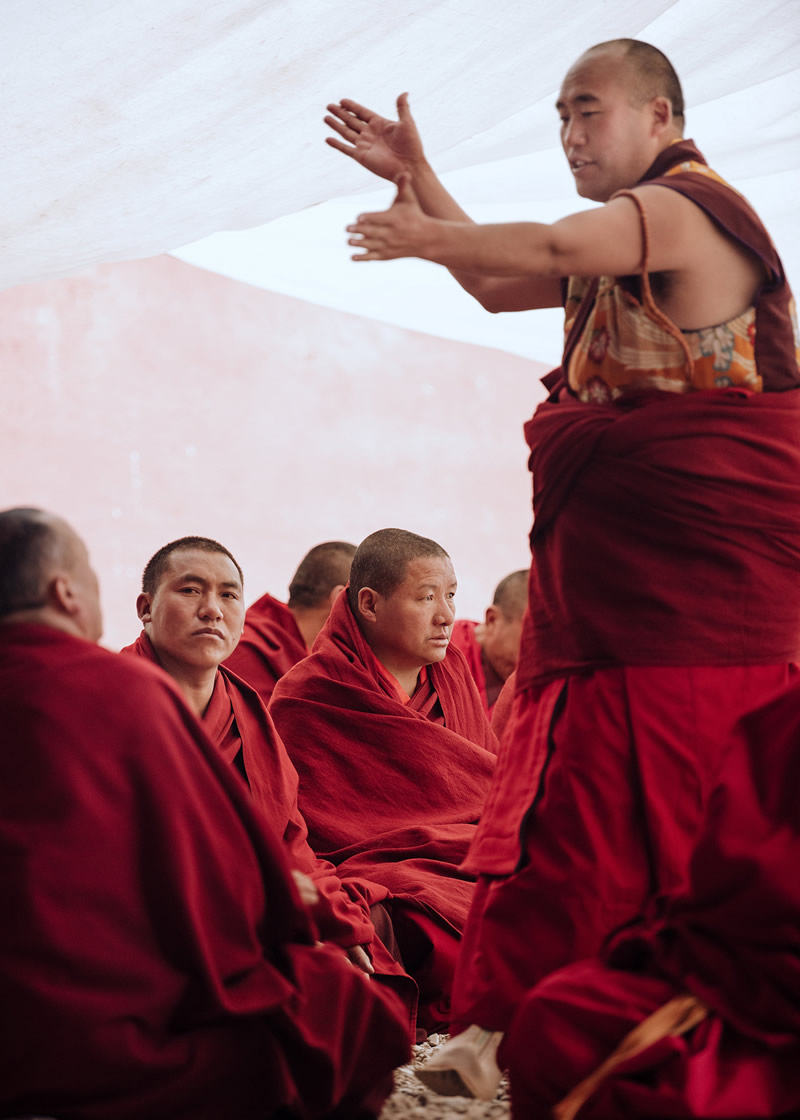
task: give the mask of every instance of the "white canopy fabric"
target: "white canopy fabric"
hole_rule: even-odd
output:
[[[630,36],[652,41],[669,55],[683,80],[689,129],[712,165],[755,203],[796,282],[800,285],[800,217],[794,204],[800,166],[800,7],[795,0],[672,0],[578,0],[560,7],[547,0],[348,0],[228,0],[202,6],[191,0],[89,0],[73,6],[56,0],[4,0],[0,54],[3,112],[0,117],[1,287],[72,274],[97,263],[150,256],[175,249],[187,261],[287,294],[406,326],[554,360],[559,327],[544,314],[492,317],[481,311],[438,268],[417,262],[353,265],[342,228],[359,210],[387,205],[393,190],[381,186],[352,162],[324,146],[324,105],[347,95],[390,115],[397,93],[408,89],[430,158],[464,207],[479,220],[554,219],[579,207],[558,145],[554,101],[564,71],[585,47],[611,37]]]

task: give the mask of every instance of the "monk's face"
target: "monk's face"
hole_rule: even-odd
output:
[[[236,567],[226,554],[198,549],[186,549],[173,552],[169,558],[169,565],[152,595],[140,594],[137,604],[140,618],[162,664],[167,670],[214,669],[230,655],[241,637],[245,614],[242,584]]]
[[[561,121],[561,140],[579,195],[600,202],[608,201],[617,190],[634,187],[663,147],[663,133],[652,102],[636,105],[634,73],[617,48],[582,56],[569,71],[563,82],[556,105]]]
[[[500,678],[506,680],[516,666],[519,655],[522,631],[522,615],[510,617],[497,607],[493,606],[487,609],[484,630],[482,648],[486,659]]]
[[[452,563],[447,557],[421,557],[409,562],[403,582],[388,596],[375,595],[374,616],[366,635],[372,650],[383,664],[392,669],[419,670],[422,666],[443,660],[446,654],[455,615],[454,601],[457,583]]]

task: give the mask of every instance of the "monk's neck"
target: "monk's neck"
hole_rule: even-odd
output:
[[[419,676],[422,666],[410,669],[392,666],[382,662],[384,669],[393,677],[408,696],[411,697],[417,689],[419,681]]]
[[[200,719],[204,717],[214,691],[218,669],[217,666],[200,668],[175,661],[157,650],[156,654],[162,666],[176,682],[189,706]]]
[[[289,608],[302,637],[307,649],[310,651],[319,632],[327,619],[329,612],[329,608],[327,604],[322,609],[311,608]]]

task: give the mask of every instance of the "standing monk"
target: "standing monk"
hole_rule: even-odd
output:
[[[450,992],[457,948],[473,892],[475,879],[460,867],[473,836],[494,768],[496,743],[462,654],[448,648],[454,614],[455,576],[449,555],[435,542],[400,529],[384,529],[363,540],[354,557],[349,588],[337,600],[311,654],[277,684],[270,710],[300,775],[300,806],[307,820],[312,846],[344,875],[357,875],[386,886],[391,894],[387,903],[403,963],[420,988],[419,1022],[424,1030],[440,1029],[450,1023]]]
[[[331,107],[332,144],[373,170],[398,181],[397,201],[387,213],[363,216],[350,230],[361,261],[416,255],[445,264],[461,285],[492,311],[566,306],[564,364],[544,380],[551,395],[525,426],[535,490],[529,613],[523,635],[515,699],[491,796],[465,866],[481,874],[454,987],[454,1015],[466,1028],[428,1066],[430,1083],[492,1096],[499,1074],[493,1051],[525,992],[556,967],[596,952],[611,929],[637,915],[651,895],[681,889],[714,765],[737,716],[785,681],[800,652],[800,399],[795,311],[781,262],[761,222],[746,201],[714,173],[691,141],[685,140],[681,84],[665,55],[644,42],[618,40],[591,48],[568,71],[557,100],[562,143],[580,195],[605,204],[552,224],[476,225],[452,200],[427,165],[404,94],[398,101],[400,122],[389,122],[350,101]]]
[[[389,895],[385,887],[355,879],[342,883],[331,863],[316,858],[308,843],[308,830],[298,807],[298,776],[261,698],[254,689],[221,664],[238,642],[245,616],[242,568],[223,545],[209,538],[194,536],[177,539],[159,549],[145,566],[136,608],[144,629],[135,642],[121,652],[145,658],[170,673],[224,759],[243,774],[253,797],[285,844],[290,867],[313,881],[312,914],[322,939],[341,946],[354,965],[398,988],[413,1012],[413,983],[376,939],[369,911]]]
[[[248,608],[241,640],[226,662],[227,667],[250,684],[268,705],[277,681],[295,664],[307,656],[337,597],[348,581],[355,545],[340,541],[330,541],[315,546],[304,557],[290,583],[288,603],[284,603],[266,593]]]
[[[460,618],[453,624],[452,643],[464,654],[484,704],[487,715],[491,716],[503,686],[516,667],[518,660],[524,612],[527,604],[528,569],[522,569],[512,573],[502,579],[495,590],[492,605],[487,608],[483,624]]]
[[[282,1116],[349,1119],[375,1117],[391,1087],[391,1071],[409,1052],[401,1007],[330,947],[314,945],[314,928],[298,895],[280,844],[166,675],[149,665],[98,648],[101,620],[97,581],[83,543],[65,522],[35,509],[0,512],[0,713],[4,734],[0,773],[0,1115],[78,1117],[82,1120],[217,1120],[222,1116],[245,1120]]]

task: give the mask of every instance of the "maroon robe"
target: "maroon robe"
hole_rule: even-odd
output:
[[[269,703],[276,683],[293,665],[307,656],[309,652],[292,613],[287,606],[267,593],[248,608],[243,633],[239,644],[224,664],[258,692],[265,704]]]
[[[596,954],[610,930],[638,915],[652,894],[684,888],[690,856],[719,757],[738,718],[788,681],[800,647],[800,393],[727,390],[674,394],[652,393],[607,405],[579,402],[565,393],[559,371],[545,379],[555,392],[526,425],[535,490],[529,606],[524,625],[514,703],[503,740],[496,779],[465,867],[481,874],[454,985],[454,1015],[458,1022],[505,1030],[524,993],[562,964]],[[668,147],[644,178],[694,197],[739,242],[761,257],[769,280],[757,296],[758,368],[767,389],[792,389],[798,383],[785,276],[769,237],[739,195],[711,179],[688,173],[660,179],[670,165],[699,156],[690,141]],[[581,328],[580,310],[565,352],[564,369]]]
[[[631,1029],[675,996],[689,992],[709,1008],[709,1016],[684,1037],[662,1037],[612,1070],[591,1092],[579,1113],[581,1119],[618,1120],[633,1116],[676,1116],[744,1118],[800,1115],[800,831],[796,796],[800,783],[800,685],[796,683],[762,709],[746,717],[723,752],[692,863],[688,890],[674,897],[652,900],[642,921],[618,933],[599,960],[574,964],[548,977],[525,999],[502,1046],[501,1060],[510,1064],[514,1117],[550,1116],[550,1108],[605,1061]]]
[[[275,833],[283,838],[290,866],[307,874],[315,883],[321,895],[319,903],[312,909],[321,937],[343,946],[368,945],[373,941],[374,931],[368,915],[370,905],[389,897],[387,888],[355,879],[345,886],[331,863],[317,858],[308,844],[308,830],[298,807],[298,776],[271,718],[258,694],[223,665],[217,673],[214,691],[202,721],[205,729],[227,762],[233,766],[240,751],[244,769],[253,798],[267,817]],[[147,634],[143,631],[133,644],[122,650],[123,654],[133,653],[159,665],[155,651]]]
[[[364,639],[349,606],[346,592],[342,592],[316,641],[312,655],[289,672],[276,687],[270,710],[300,776],[300,807],[308,824],[311,845],[343,874],[351,874],[384,884],[391,891],[393,918],[411,905],[457,937],[463,928],[474,884],[473,877],[460,868],[477,824],[494,767],[496,743],[464,659],[457,650],[450,650],[444,661],[428,666],[423,708],[432,708],[431,690],[435,691],[444,725],[430,720],[417,706],[417,696],[405,703]]]
[[[164,673],[48,626],[4,624],[0,644],[0,699],[5,747],[0,758],[0,1034],[0,1113],[55,1115],[61,1120],[220,1120],[264,1120],[282,1110],[302,1118],[375,1116],[391,1086],[390,1070],[408,1057],[406,1020],[397,1001],[347,963],[338,949],[315,945],[315,931],[291,879],[283,848]]]

